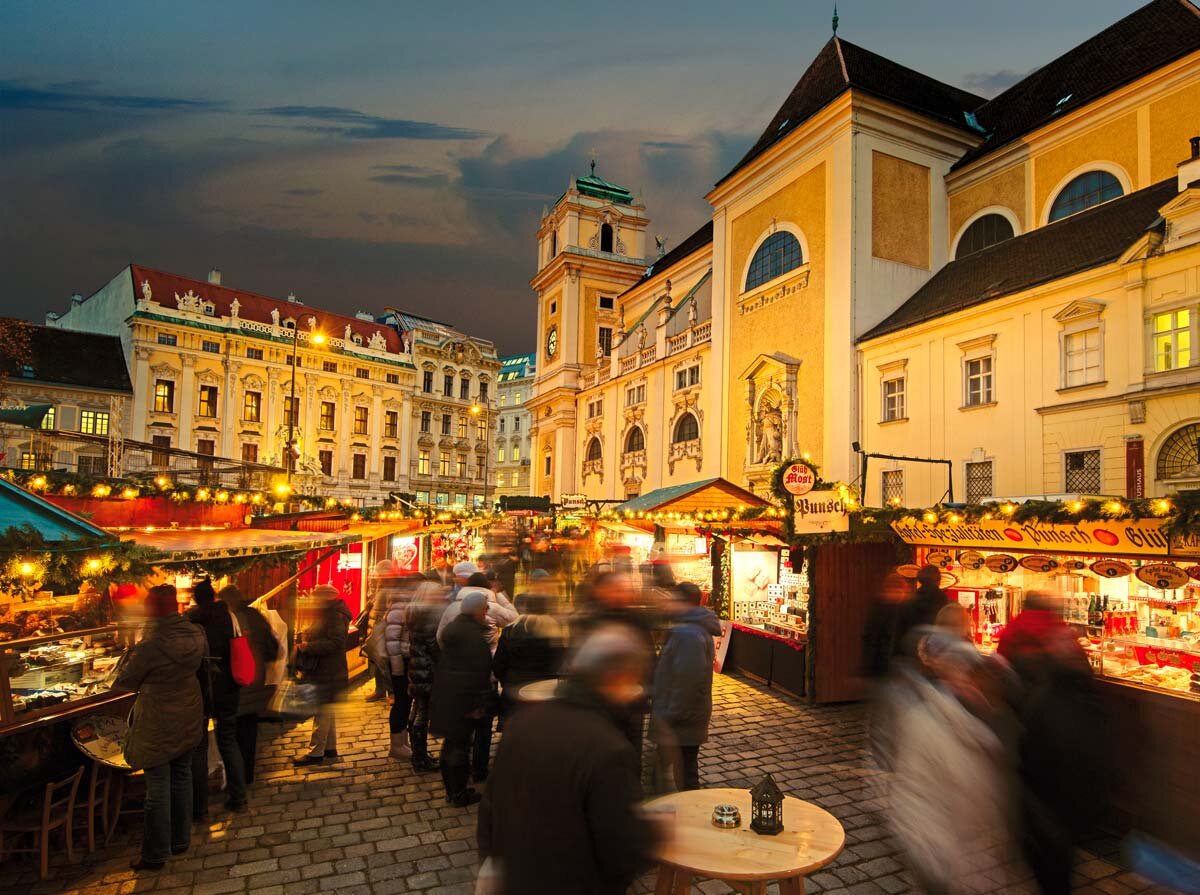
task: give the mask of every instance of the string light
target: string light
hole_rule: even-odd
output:
[[[937,515],[932,512],[926,512],[923,517],[925,522],[931,524],[937,522]]]
[[[1083,503],[1078,500],[1074,500],[1069,503],[1069,507],[1070,511],[1076,513],[1080,512],[1083,508]]]
[[[122,490],[122,497],[127,500],[135,499],[138,495],[138,490],[132,487],[127,487]]]
[[[1014,504],[1010,503],[1005,503],[1001,508],[1002,512],[1006,515],[1010,516],[1014,513],[1016,508]]]

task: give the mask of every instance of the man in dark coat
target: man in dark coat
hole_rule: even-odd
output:
[[[234,632],[230,605],[216,600],[212,584],[206,579],[198,580],[193,589],[194,606],[185,614],[189,620],[203,629],[207,641],[211,688],[211,715],[214,719],[217,746],[225,766],[226,786],[226,809],[241,812],[247,805],[247,784],[243,760],[237,744],[237,725],[236,718],[239,702],[239,686],[233,679],[230,655],[230,645]],[[199,819],[208,815],[209,782],[208,775],[208,740],[206,731],[193,754],[193,813]]]
[[[607,628],[590,635],[576,652],[562,698],[533,705],[513,715],[498,749],[495,766],[479,813],[477,839],[484,875],[501,895],[621,895],[648,864],[653,842],[649,826],[637,809],[639,790],[637,754],[616,723],[631,702],[641,698],[648,659],[641,641],[626,628]]]
[[[523,596],[522,605],[523,612],[514,623],[502,629],[493,662],[493,672],[503,688],[503,713],[506,717],[516,704],[518,690],[526,684],[559,676],[565,646],[565,633],[560,623],[549,613],[550,599],[547,595],[530,593]]]
[[[440,655],[440,647],[437,641],[437,630],[446,605],[448,590],[434,577],[417,587],[412,601],[407,608],[405,623],[409,638],[410,654],[408,666],[408,685],[413,701],[409,732],[413,767],[418,772],[437,770],[440,765],[429,757],[428,748],[429,710],[436,666]]]
[[[351,613],[335,588],[329,585],[320,585],[312,590],[312,597],[317,604],[317,616],[313,625],[297,637],[296,647],[297,655],[296,662],[302,682],[317,685],[318,709],[314,719],[309,751],[292,762],[298,766],[320,764],[324,759],[337,757],[337,737],[334,704],[348,684],[348,667],[346,657],[346,647]]]
[[[676,789],[692,790],[699,788],[698,754],[701,745],[707,740],[712,711],[712,687],[715,646],[713,638],[721,633],[720,622],[711,610],[700,605],[701,591],[693,584],[686,582],[675,587],[677,612],[656,665],[652,701],[651,726],[658,744],[658,769],[661,782],[669,763],[673,770]]]
[[[912,598],[904,604],[900,610],[895,633],[896,648],[906,654],[912,654],[911,633],[917,628],[935,626],[938,612],[949,603],[949,597],[940,589],[941,569],[932,565],[925,565],[917,573],[918,588]]]
[[[441,636],[441,653],[435,672],[430,711],[431,730],[442,737],[441,768],[448,803],[458,807],[465,807],[480,801],[479,792],[468,787],[470,742],[477,722],[488,715],[491,692],[491,654],[486,638],[487,594],[482,591],[471,591],[461,601],[461,612],[444,629]]]

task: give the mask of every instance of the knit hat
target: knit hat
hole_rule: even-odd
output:
[[[332,601],[341,598],[338,590],[331,585],[327,584],[322,584],[313,588],[311,592],[312,597],[326,601]]]
[[[479,571],[475,563],[468,561],[464,561],[456,564],[453,568],[453,574],[455,578],[467,578]]]

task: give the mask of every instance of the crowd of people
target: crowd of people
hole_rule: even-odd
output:
[[[1026,593],[1023,611],[1004,629],[995,655],[985,656],[973,644],[965,611],[939,588],[940,570],[928,565],[920,570],[915,594],[894,588],[895,599],[881,601],[868,623],[864,638],[865,672],[876,681],[870,732],[875,762],[884,770],[889,807],[886,817],[918,883],[930,895],[958,893],[979,854],[991,849],[1001,856],[1022,855],[1042,895],[1064,895],[1070,891],[1072,849],[1099,811],[1106,765],[1103,710],[1086,655],[1050,593]]]

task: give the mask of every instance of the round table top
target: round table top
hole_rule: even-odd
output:
[[[129,726],[124,718],[105,715],[89,715],[77,719],[73,725],[71,733],[74,745],[88,757],[100,763],[116,769],[128,771],[130,767],[124,756],[124,743],[129,733]]]
[[[655,857],[658,862],[696,875],[719,880],[780,880],[806,875],[832,862],[843,849],[845,836],[842,826],[833,815],[816,805],[789,796],[784,799],[784,831],[776,835],[760,835],[750,830],[751,796],[747,789],[718,788],[679,792],[648,801],[643,807],[652,810],[675,809],[674,837],[658,846]],[[732,804],[740,810],[741,826],[730,830],[712,825],[713,808],[719,804]]]
[[[559,679],[544,679],[521,686],[517,692],[517,697],[520,702],[536,702],[547,701],[555,698]]]

